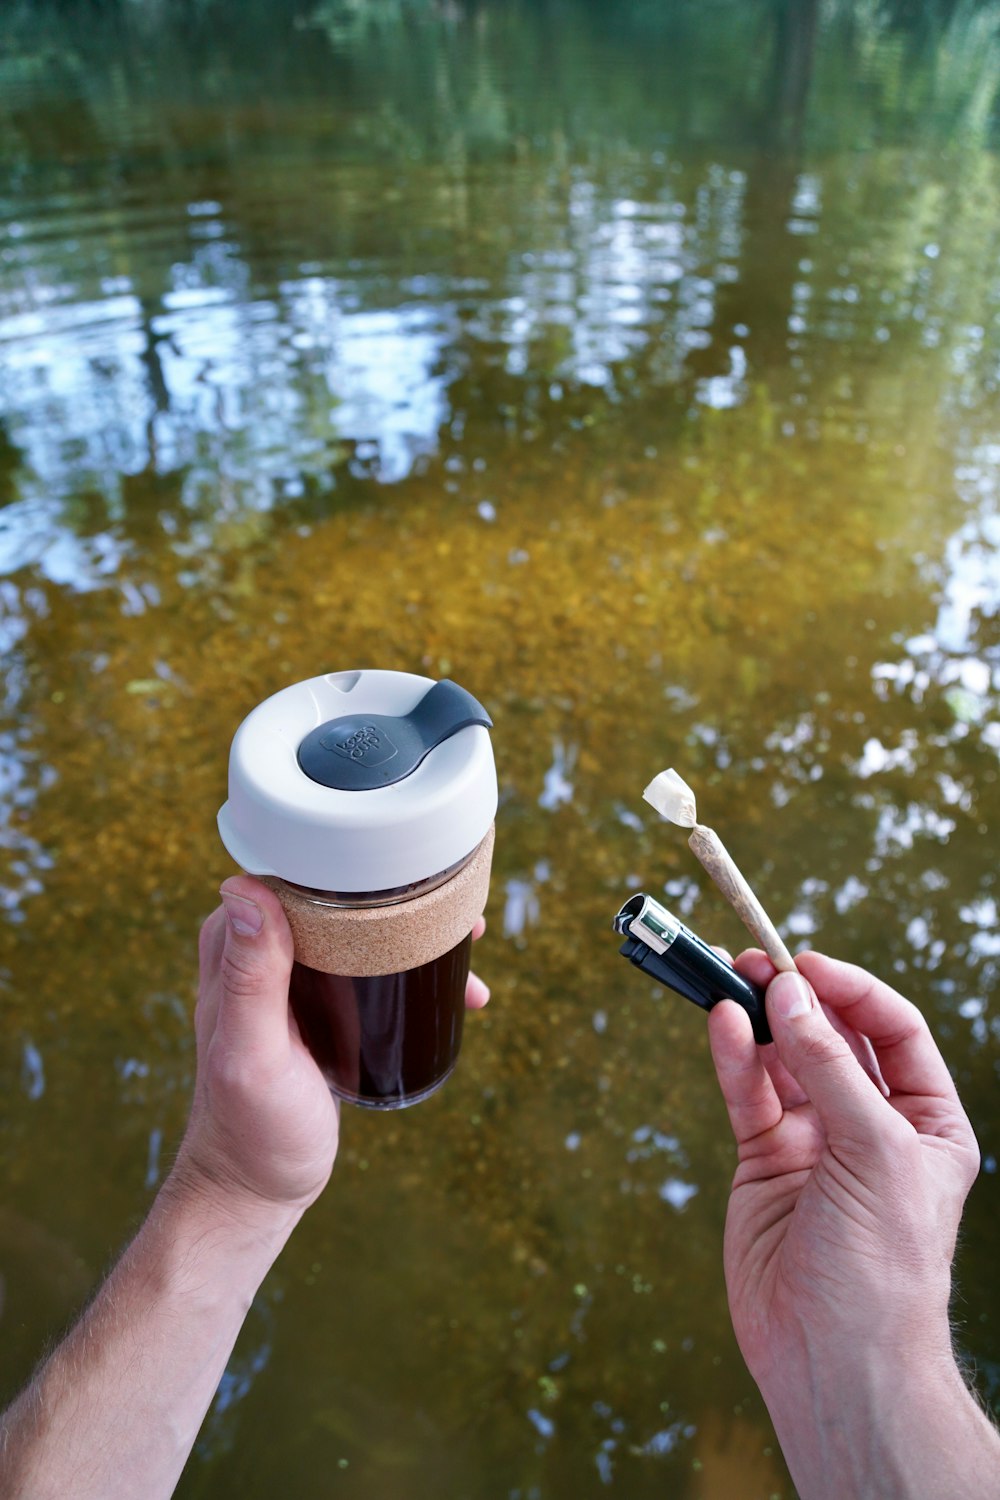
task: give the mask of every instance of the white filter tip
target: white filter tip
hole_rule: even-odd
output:
[[[670,768],[658,774],[644,790],[643,797],[666,819],[682,827],[693,828],[697,821],[696,800],[693,792],[684,780],[674,769]]]

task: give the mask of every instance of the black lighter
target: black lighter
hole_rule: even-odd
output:
[[[706,1010],[725,998],[734,1000],[749,1013],[756,1042],[763,1044],[772,1040],[766,1016],[763,990],[743,977],[724,959],[653,898],[644,893],[637,893],[627,900],[614,919],[614,929],[626,938],[619,951],[643,972]]]

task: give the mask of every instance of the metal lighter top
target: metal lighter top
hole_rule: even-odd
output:
[[[708,1011],[722,999],[734,999],[750,1016],[756,1042],[766,1043],[772,1040],[766,1017],[763,989],[741,976],[730,964],[658,902],[645,893],[636,893],[625,902],[614,919],[614,929],[626,938],[619,951],[644,973]]]

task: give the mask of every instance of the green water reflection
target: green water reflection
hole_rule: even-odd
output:
[[[732,1158],[699,1017],[623,965],[608,924],[625,890],[645,883],[709,936],[738,947],[741,933],[683,846],[639,801],[651,772],[678,764],[792,943],[812,942],[890,976],[924,1008],[958,1078],[986,1156],[960,1255],[959,1335],[987,1398],[1000,1394],[1000,1315],[990,1231],[997,1211],[997,892],[1000,480],[1000,176],[993,143],[1000,9],[940,4],[914,18],[862,5],[438,5],[354,4],[211,6],[13,8],[0,23],[0,624],[7,668],[0,733],[3,1055],[0,1370],[6,1393],[84,1296],[161,1179],[182,1129],[193,1062],[189,1022],[196,928],[229,868],[214,831],[231,732],[253,703],[291,680],[358,663],[454,675],[491,707],[502,789],[489,935],[480,956],[495,1002],[469,1023],[461,1068],[439,1097],[393,1120],[349,1113],[337,1175],[262,1291],[179,1494],[554,1500],[579,1496],[792,1497],[790,1484],[728,1326],[719,1243]]]

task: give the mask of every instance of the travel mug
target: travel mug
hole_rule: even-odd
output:
[[[363,670],[318,676],[280,691],[251,711],[234,736],[229,762],[229,795],[217,818],[223,844],[239,865],[276,891],[288,918],[296,945],[289,999],[303,1038],[337,1097],[369,1108],[403,1108],[433,1094],[454,1069],[461,1042],[472,930],[488,894],[498,790],[487,713],[473,696],[453,682],[393,671]]]

